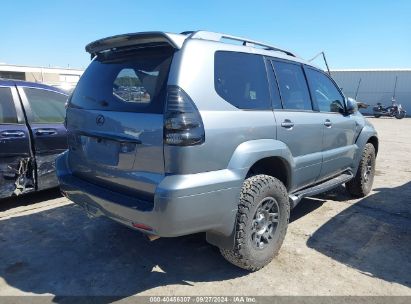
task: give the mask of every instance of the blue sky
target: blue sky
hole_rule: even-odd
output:
[[[396,0],[328,1],[324,0],[296,1],[240,1],[209,0],[205,1],[157,1],[119,0],[113,1],[97,0],[20,1],[2,1],[0,15],[1,24],[0,31],[0,62],[10,64],[73,67],[85,68],[89,62],[89,55],[83,50],[86,44],[96,39],[111,35],[132,32],[156,30],[175,32],[200,29],[224,32],[263,41],[292,50],[307,60],[320,51],[325,51],[331,68],[392,68],[411,67],[411,0]]]

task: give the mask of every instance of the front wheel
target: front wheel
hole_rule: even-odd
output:
[[[237,266],[246,270],[255,271],[260,269],[267,265],[277,254],[283,242],[288,227],[290,208],[287,191],[282,182],[275,178],[267,175],[255,175],[245,180],[242,187],[239,200],[235,232],[235,244],[233,250],[219,249],[226,260]]]
[[[374,114],[375,119],[376,118],[380,118],[381,116],[381,114]]]
[[[398,111],[400,112],[396,112],[395,117],[395,118],[400,119],[404,118],[406,114],[406,112],[404,111]]]
[[[367,195],[371,190],[374,178],[375,172],[376,157],[375,152],[375,148],[371,143],[367,143],[364,148],[357,172],[355,177],[351,180],[345,184],[347,190],[352,196],[357,197],[363,197]]]

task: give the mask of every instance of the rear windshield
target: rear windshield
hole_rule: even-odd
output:
[[[157,113],[162,113],[163,111],[165,96],[165,91],[173,50],[169,47],[156,47],[130,51],[111,51],[98,55],[89,66],[81,78],[74,91],[70,101],[70,107],[94,110],[132,112]]]

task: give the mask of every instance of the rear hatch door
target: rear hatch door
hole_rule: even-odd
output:
[[[171,62],[175,48],[168,43],[160,42],[153,43],[145,41],[145,43],[114,48],[95,53],[94,59],[81,78],[69,101],[67,112],[67,127],[69,135],[69,166],[75,176],[115,191],[132,194],[139,194],[140,198],[152,198],[156,187],[164,174],[163,139],[163,115],[167,81]]]

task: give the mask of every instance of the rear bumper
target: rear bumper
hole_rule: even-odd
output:
[[[176,175],[166,176],[157,186],[154,197],[154,202],[147,202],[88,182],[78,178],[70,173],[67,163],[67,151],[59,156],[56,162],[57,174],[62,192],[69,199],[85,208],[90,215],[98,216],[103,215],[132,228],[163,237],[172,237],[207,231],[212,231],[224,235],[230,235],[234,226],[237,207],[242,180],[241,175],[229,169],[188,175]],[[151,227],[151,232],[137,228],[132,224],[141,224]]]

